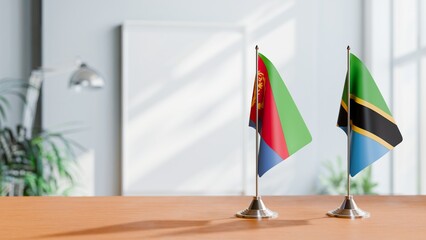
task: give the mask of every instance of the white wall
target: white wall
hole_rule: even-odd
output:
[[[378,192],[382,194],[410,195],[426,193],[426,166],[423,162],[426,146],[426,134],[424,125],[426,117],[424,109],[426,100],[421,93],[426,92],[425,77],[426,72],[422,68],[422,58],[425,59],[424,45],[420,45],[424,37],[417,31],[421,31],[420,25],[425,26],[421,21],[422,12],[426,12],[424,1],[403,1],[380,0],[366,2],[366,22],[368,27],[365,34],[366,41],[367,63],[388,105],[403,136],[403,141],[389,154],[373,166],[375,180],[379,183]],[[417,3],[422,3],[423,9],[418,9]]]
[[[347,141],[346,135],[340,128],[336,127],[339,108],[343,89],[344,79],[346,72],[346,59],[347,55],[346,48],[349,44],[352,52],[362,59],[364,54],[363,32],[363,1],[329,1],[325,0],[318,4],[319,12],[317,30],[319,38],[318,39],[316,53],[316,87],[316,94],[315,98],[318,102],[315,118],[317,133],[315,137],[317,143],[316,156],[317,161],[336,161],[339,156],[342,160],[345,167],[346,165],[346,153]],[[320,170],[324,170],[321,166]]]
[[[207,1],[185,0],[176,1],[96,0],[76,0],[72,1],[44,0],[43,5],[43,63],[47,66],[59,66],[72,63],[76,56],[80,56],[100,71],[106,79],[106,87],[100,92],[83,92],[78,95],[66,89],[68,80],[66,76],[59,77],[45,81],[43,89],[43,126],[48,127],[72,121],[84,122],[90,129],[73,136],[76,140],[91,150],[95,159],[94,178],[96,195],[114,195],[120,193],[120,91],[121,72],[120,67],[120,25],[126,20],[214,22],[240,24],[248,27],[250,50],[256,42],[261,46],[262,52],[272,60],[282,75],[310,129],[313,137],[313,142],[293,157],[273,169],[261,179],[261,194],[313,194],[317,184],[321,161],[328,159],[334,160],[337,155],[344,156],[345,148],[345,136],[335,127],[345,72],[346,47],[349,43],[353,50],[362,58],[362,0],[343,1],[333,0],[264,1],[258,0],[242,1]],[[253,132],[247,128],[248,140],[253,143]],[[251,178],[247,187],[249,193],[253,187]],[[252,60],[248,65],[251,70],[254,64]],[[253,84],[250,77],[248,84]],[[248,158],[254,159],[253,153]],[[249,176],[255,176],[253,171]]]
[[[26,80],[29,76],[31,69],[31,35],[30,26],[31,20],[30,0],[1,0],[0,5],[0,79],[9,78]],[[22,102],[15,98],[10,98],[11,102],[11,108],[9,111],[7,125],[14,128],[16,123],[20,123],[22,112]]]

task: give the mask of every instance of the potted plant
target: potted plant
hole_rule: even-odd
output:
[[[327,172],[324,175],[320,176],[321,186],[319,193],[324,194],[342,195],[346,194],[347,185],[347,170],[343,165],[342,159],[338,156],[337,161],[328,161],[323,164]],[[370,166],[356,176],[352,178],[350,185],[352,193],[358,195],[367,195],[376,194],[375,189],[379,183],[374,182],[372,178],[372,170],[371,166]]]
[[[17,97],[26,103],[24,91],[32,86],[21,81],[13,80],[0,80],[0,194],[4,196],[34,196],[57,195],[68,195],[75,183],[72,169],[76,167],[74,148],[83,148],[78,144],[64,135],[73,130],[66,130],[53,132],[43,130],[29,138],[27,132],[32,130],[19,125],[14,130],[5,126],[4,122],[7,117],[7,111],[11,109],[8,94]]]

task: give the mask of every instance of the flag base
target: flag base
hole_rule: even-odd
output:
[[[348,195],[350,196],[345,196],[345,198],[340,208],[327,212],[327,215],[331,217],[348,218],[354,219],[357,218],[367,218],[371,215],[369,213],[364,211],[359,208],[358,207],[355,202],[352,195]]]
[[[258,219],[269,218],[275,218],[279,215],[277,213],[272,211],[267,208],[261,199],[260,195],[259,197],[253,197],[253,199],[249,207],[246,209],[242,211],[236,213],[236,217],[243,218],[254,218]]]

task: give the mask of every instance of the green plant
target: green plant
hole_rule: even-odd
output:
[[[0,131],[0,163],[1,169],[0,174],[2,195],[22,195],[26,196],[67,195],[73,187],[75,183],[72,170],[76,166],[75,159],[74,147],[83,148],[70,139],[65,137],[63,133],[59,132],[42,131],[41,133],[31,138],[25,137],[26,129],[18,125],[15,133],[10,128],[5,128]]]
[[[343,161],[339,156],[336,161],[328,161],[323,164],[326,170],[326,174],[321,176],[320,175],[321,187],[320,193],[325,194],[337,194],[342,195],[346,194],[347,188],[347,171],[346,166],[343,166]],[[372,170],[371,165],[351,179],[351,194],[367,195],[372,194],[376,194],[375,189],[378,184],[372,180]]]
[[[74,148],[83,148],[78,144],[64,135],[75,132],[75,129],[68,129],[60,131],[40,131],[32,137],[28,137],[27,131],[32,131],[32,129],[26,129],[22,126],[18,125],[15,131],[9,128],[4,126],[4,122],[7,118],[7,110],[10,110],[9,96],[13,96],[22,100],[26,105],[26,96],[23,92],[32,87],[30,84],[17,80],[0,80],[0,195],[17,196],[68,195],[73,188],[75,181],[73,170],[76,166]]]

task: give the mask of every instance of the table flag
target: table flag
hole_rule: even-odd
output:
[[[274,65],[263,55],[259,53],[258,58],[258,97],[259,95],[258,105],[259,133],[261,137],[259,151],[259,166],[258,174],[261,176],[274,166],[284,160],[297,151],[312,141],[312,139],[309,131],[290,94]],[[256,85],[253,91],[250,116],[250,126],[256,129],[256,93]]]
[[[380,92],[373,78],[361,60],[351,53],[350,56],[350,110],[351,108],[350,117],[351,122],[350,143],[350,175],[354,176],[368,166],[380,158],[402,141],[402,136],[389,109]],[[342,97],[337,124],[340,127],[347,133],[347,76]]]

